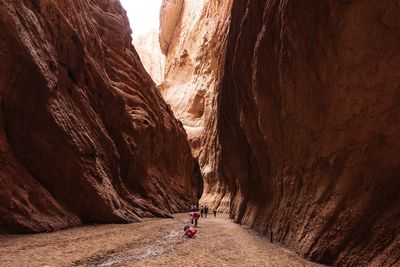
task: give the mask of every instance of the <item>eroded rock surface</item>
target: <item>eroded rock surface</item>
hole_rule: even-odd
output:
[[[314,261],[342,266],[352,265],[395,266],[400,265],[400,123],[399,119],[400,107],[400,20],[394,15],[400,13],[399,1],[292,1],[234,0],[233,5],[222,85],[218,94],[217,133],[220,148],[215,159],[218,163],[218,184],[225,184],[231,199],[231,215],[238,222],[249,225],[258,231],[273,236],[273,241],[281,243]]]
[[[0,232],[33,232],[51,230],[87,223],[129,222],[137,220],[143,216],[168,216],[168,213],[181,211],[201,193],[197,189],[199,171],[191,156],[185,133],[180,123],[175,119],[143,67],[131,43],[130,31],[125,13],[117,0],[100,0],[92,1],[11,0],[0,2],[0,77],[1,103],[0,144],[1,158],[0,179],[2,186],[0,190]]]
[[[150,75],[153,80],[157,85],[161,84],[164,80],[165,58],[161,51],[159,39],[159,29],[154,29],[147,33],[133,38],[133,42],[135,49],[139,55],[142,62],[146,70]]]
[[[160,28],[159,40],[162,53],[165,54],[167,53],[174,34],[176,28],[181,18],[183,7],[185,0],[163,0],[161,8],[160,17],[160,25],[163,25]]]
[[[220,210],[229,211],[229,198],[224,198],[224,205],[220,203],[221,198],[215,196],[223,191],[222,195],[226,196],[223,183],[220,187],[215,175],[217,162],[214,155],[217,150],[215,121],[216,117],[216,91],[223,68],[224,56],[230,12],[231,1],[217,1],[209,0],[203,1],[185,0],[183,4],[179,20],[172,33],[166,53],[166,61],[165,80],[159,87],[164,98],[171,107],[176,117],[181,120],[186,130],[193,155],[198,159],[204,181],[204,192],[201,203],[209,203],[210,207],[219,206]],[[161,19],[160,32],[160,42],[163,47],[163,33],[168,32],[172,27]],[[161,10],[161,18],[168,17],[172,9],[166,0]]]

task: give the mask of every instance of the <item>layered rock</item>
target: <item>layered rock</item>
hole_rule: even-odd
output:
[[[0,179],[2,186],[0,190],[0,232],[34,232],[58,229],[85,223],[132,222],[143,216],[167,216],[171,212],[181,211],[201,193],[196,186],[200,184],[198,167],[193,160],[182,125],[175,119],[143,67],[133,47],[126,15],[118,0],[75,1],[28,0],[0,1],[0,55],[2,62],[0,69],[1,108],[0,121],[0,144],[1,158]]]
[[[142,62],[146,70],[150,75],[154,82],[158,85],[162,83],[164,79],[165,57],[161,52],[159,40],[159,30],[154,29],[149,32],[133,38],[133,42],[135,49],[139,55]]]
[[[201,1],[187,0],[182,2],[182,8],[177,3],[181,1],[164,1],[161,11],[160,42],[166,57],[165,81],[159,87],[165,100],[171,107],[176,117],[181,120],[187,132],[193,155],[198,159],[204,180],[204,192],[201,203],[210,205],[210,207],[219,206],[221,210],[228,210],[229,199],[225,197],[223,206],[220,202],[220,198],[214,196],[224,190],[224,185],[218,186],[218,180],[215,179],[216,165],[215,153],[217,149],[215,120],[216,116],[216,90],[223,68],[224,51],[229,23],[231,1],[215,1],[211,0]],[[166,19],[173,20],[179,17],[179,20],[173,28],[171,22],[167,23]],[[167,32],[170,37],[165,37]]]
[[[393,266],[400,264],[400,151],[400,100],[399,95],[400,67],[400,24],[396,14],[400,12],[399,1],[294,1],[234,0],[232,10],[223,79],[218,95],[217,130],[210,134],[217,134],[220,147],[216,154],[218,185],[224,185],[231,200],[231,216],[238,222],[248,225],[314,261],[342,266],[350,265]]]

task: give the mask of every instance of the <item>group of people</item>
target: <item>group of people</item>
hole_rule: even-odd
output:
[[[191,224],[195,226],[191,226],[187,225],[184,228],[184,233],[183,237],[194,238],[197,232],[197,227],[199,218],[202,217],[206,218],[209,210],[207,205],[198,207],[197,205],[190,205],[189,207],[190,211],[189,215],[191,216]],[[213,209],[214,216],[215,218],[217,212],[216,208]]]
[[[201,217],[205,217],[206,219],[208,212],[208,207],[207,205],[205,206],[201,206],[200,210],[201,216]]]
[[[198,208],[198,206],[194,204],[189,206],[190,212],[199,211],[200,211],[200,217],[202,217],[206,218],[209,210],[208,206],[206,205],[203,206],[203,205]],[[215,207],[213,210],[214,217],[216,217],[217,211]]]

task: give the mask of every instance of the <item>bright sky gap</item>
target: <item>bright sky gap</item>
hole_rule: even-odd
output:
[[[146,33],[154,29],[159,28],[159,13],[161,5],[162,0],[120,0],[127,13],[132,31],[133,36],[138,36]]]

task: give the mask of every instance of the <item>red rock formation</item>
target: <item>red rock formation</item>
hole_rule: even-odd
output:
[[[166,101],[171,107],[176,117],[181,120],[185,128],[192,151],[194,157],[198,158],[204,182],[204,193],[201,200],[201,204],[207,204],[212,208],[217,205],[223,210],[228,211],[229,207],[229,198],[225,198],[223,206],[219,199],[216,195],[223,189],[218,186],[218,182],[215,178],[216,166],[215,154],[216,146],[215,122],[216,118],[216,97],[215,92],[223,70],[224,56],[223,52],[226,45],[227,32],[229,25],[229,17],[232,0],[218,1],[211,0],[199,1],[183,1],[182,6],[173,4],[181,1],[169,1],[165,0],[161,9],[161,18],[167,18],[161,21],[160,30],[160,43],[164,42],[166,58],[166,69],[165,80],[159,87]],[[172,18],[179,18],[175,26],[171,27]],[[169,35],[169,39],[164,36]]]
[[[2,186],[0,190],[0,232],[30,232],[57,229],[92,222],[132,222],[143,216],[167,216],[169,212],[182,211],[188,201],[195,201],[195,195],[201,193],[192,185],[198,183],[198,167],[194,164],[182,125],[176,120],[156,89],[153,82],[145,71],[131,43],[130,31],[125,13],[118,0],[73,1],[30,0],[0,1],[0,79],[1,101],[0,145],[1,157],[0,179]]]
[[[219,93],[217,131],[220,148],[217,159],[219,175],[216,179],[232,193],[231,214],[237,222],[248,225],[265,234],[273,234],[273,240],[280,243],[315,261],[342,266],[348,265],[395,266],[400,265],[400,123],[399,119],[400,109],[400,36],[400,1],[294,1],[234,0],[223,80]]]

